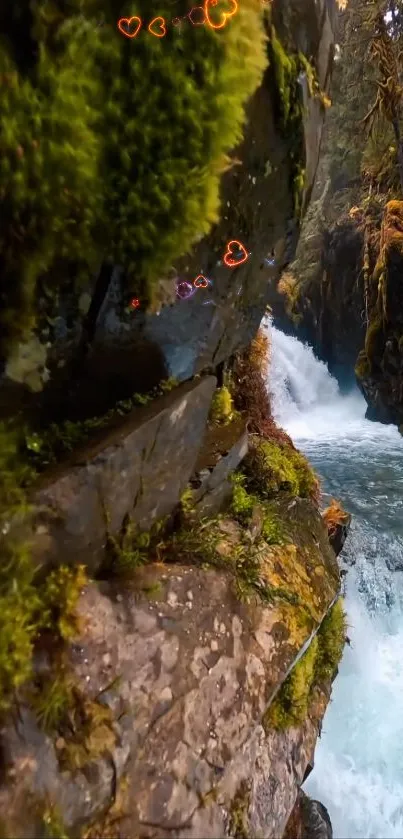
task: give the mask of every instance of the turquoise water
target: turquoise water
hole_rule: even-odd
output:
[[[351,644],[346,646],[316,749],[314,769],[304,787],[307,793],[323,802],[328,809],[336,838],[403,839],[403,444],[403,440],[395,428],[365,420],[365,403],[358,391],[343,397],[324,365],[314,357],[311,349],[272,329],[272,367],[269,378],[275,415],[320,474],[325,491],[340,499],[353,516],[353,525],[339,562],[348,571],[345,580],[345,599]]]

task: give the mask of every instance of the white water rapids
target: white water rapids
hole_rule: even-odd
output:
[[[331,817],[335,839],[403,839],[403,441],[396,428],[365,420],[366,402],[357,390],[346,396],[340,394],[337,383],[330,375],[325,365],[316,359],[311,348],[268,325],[272,347],[269,381],[274,417],[289,433],[298,447],[305,452],[322,479],[323,489],[340,500],[353,515],[353,525],[339,562],[347,569],[345,598],[351,646],[346,646],[316,749],[315,768],[303,787],[307,793],[325,804]]]

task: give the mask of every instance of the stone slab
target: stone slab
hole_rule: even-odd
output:
[[[194,468],[202,441],[212,394],[216,384],[216,377],[208,376],[181,386],[143,409],[139,409],[110,432],[105,432],[98,442],[85,450],[77,452],[73,460],[43,478],[33,497],[36,512],[33,525],[34,548],[44,562],[84,563],[93,571],[98,568],[102,560],[108,533],[117,536],[127,515],[142,530],[149,530],[153,523],[170,513],[179,500]]]

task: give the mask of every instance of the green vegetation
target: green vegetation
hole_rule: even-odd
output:
[[[302,201],[305,177],[304,163],[303,114],[302,96],[298,78],[301,71],[306,71],[308,63],[305,59],[302,63],[300,55],[290,53],[279,39],[274,26],[270,26],[269,60],[274,72],[278,105],[282,121],[284,135],[289,142],[290,174],[292,189],[294,197],[294,212],[298,218],[302,210]],[[309,76],[313,77],[313,67]]]
[[[40,582],[30,554],[29,546],[17,543],[11,539],[3,539],[1,547],[2,553],[2,563],[0,569],[0,713],[9,707],[12,694],[28,680],[32,672],[32,656],[35,642],[43,632],[51,628],[56,640],[61,640],[73,637],[78,628],[75,612],[75,607],[81,588],[85,581],[85,576],[81,566],[75,569],[61,567],[52,573],[47,580]]]
[[[294,667],[281,687],[279,692],[269,707],[264,718],[264,725],[266,730],[270,728],[282,729],[301,724],[307,715],[314,689],[332,680],[342,655],[345,642],[346,625],[342,599],[338,599],[324,619],[316,635],[312,640],[307,650]]]
[[[230,422],[233,416],[233,403],[231,394],[227,387],[225,386],[217,389],[214,393],[211,405],[209,418],[212,423],[217,424],[226,424]]]
[[[270,706],[265,719],[265,726],[281,729],[300,724],[306,717],[308,710],[308,705],[315,674],[315,664],[318,653],[318,639],[316,635],[312,640],[307,650],[294,667],[282,686],[278,695]]]
[[[262,15],[257,0],[246,0],[224,31],[186,25],[181,32],[169,25],[165,39],[153,38],[143,31],[134,43],[116,32],[116,19],[128,13],[149,20],[149,3],[144,0],[117,5],[116,0],[104,5],[106,26],[95,26],[100,7],[92,0],[70,0],[68,11],[62,0],[46,0],[27,9],[18,1],[7,19],[3,18],[0,68],[2,79],[2,118],[0,170],[0,193],[3,208],[0,238],[1,266],[6,304],[2,306],[1,333],[3,355],[12,340],[28,334],[38,320],[38,300],[57,302],[59,292],[66,288],[84,289],[102,261],[121,264],[127,273],[127,285],[146,299],[152,299],[152,290],[163,272],[218,220],[220,176],[229,164],[228,154],[241,140],[247,100],[260,83],[267,61]],[[157,10],[168,22],[172,17],[172,7],[168,0],[162,0]]]
[[[317,499],[319,489],[318,480],[312,468],[304,455],[285,443],[264,440],[254,437],[251,441],[249,451],[242,465],[242,469],[246,476],[246,484],[248,491],[256,493],[262,498],[273,498],[278,492],[286,491],[302,498],[308,498]]]
[[[246,825],[250,798],[250,791],[246,783],[242,782],[232,802],[230,813],[230,818],[229,835],[235,839],[248,839],[249,833]]]
[[[42,815],[42,829],[41,836],[45,839],[69,839],[69,836],[63,824],[63,822],[57,808],[53,805],[48,805]]]
[[[58,729],[62,722],[65,720],[74,700],[72,684],[64,673],[53,673],[51,677],[47,674],[45,678],[41,680],[37,691],[31,699],[38,723],[46,732],[50,733]]]

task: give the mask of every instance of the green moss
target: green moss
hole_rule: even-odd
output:
[[[266,729],[272,727],[279,730],[298,725],[305,719],[307,714],[310,694],[315,672],[315,664],[318,651],[318,640],[316,635],[312,640],[307,650],[295,666],[283,684],[279,693],[270,706],[265,716],[263,724]]]
[[[69,839],[69,837],[58,809],[55,805],[48,805],[42,815],[41,837],[44,839]]]
[[[235,839],[248,839],[249,833],[247,823],[248,813],[250,798],[250,791],[246,783],[244,781],[240,786],[232,802],[229,814],[230,818],[229,827],[229,835]]]
[[[215,424],[226,424],[230,422],[233,416],[233,403],[231,394],[227,387],[223,386],[215,391],[211,405],[209,417],[210,421]]]
[[[88,582],[85,566],[80,565],[73,568],[62,566],[51,572],[45,580],[41,594],[43,606],[49,613],[49,624],[53,629],[57,628],[58,635],[65,640],[72,640],[79,632],[80,627],[76,613],[77,602],[83,588]]]
[[[315,682],[320,682],[332,679],[342,656],[345,643],[346,633],[346,617],[343,605],[343,601],[340,597],[325,617],[318,632],[319,649],[316,663],[315,676]]]
[[[124,266],[127,285],[141,291],[146,303],[163,272],[218,220],[220,176],[228,164],[228,154],[241,141],[247,100],[259,85],[267,62],[262,18],[258,4],[245,1],[224,31],[186,25],[180,31],[169,25],[166,38],[138,37],[134,43],[116,32],[116,19],[126,11],[109,3],[105,26],[97,27],[93,16],[98,13],[94,0],[71,0],[67,10],[62,0],[45,0],[23,15],[18,3],[1,35],[0,74],[3,78],[0,183],[3,210],[0,236],[1,270],[6,291],[6,305],[2,307],[1,339],[4,345],[30,331],[35,322],[40,289],[45,285],[55,310],[59,293],[73,285],[75,292],[90,281],[102,258]],[[129,12],[149,20],[149,0],[136,0]],[[157,11],[169,22],[173,15],[170,0],[162,0]]]
[[[305,71],[309,63],[299,54],[288,53],[278,36],[274,27],[270,25],[269,54],[269,61],[274,73],[275,85],[284,136],[288,143],[290,163],[290,185],[294,199],[294,214],[299,219],[302,209],[305,177],[304,164],[303,115],[302,95],[298,80],[301,70]],[[313,71],[311,67],[311,76]]]
[[[52,573],[47,579],[40,581],[38,577],[38,570],[33,563],[28,545],[6,538],[1,543],[2,562],[0,568],[0,712],[7,710],[15,690],[22,687],[30,677],[32,672],[32,657],[35,643],[41,633],[46,630],[51,630],[55,639],[61,640],[73,637],[78,627],[74,609],[84,578],[81,568],[71,570],[63,567]]]
[[[365,350],[361,350],[358,356],[355,366],[355,373],[358,379],[364,379],[371,374],[371,367]]]
[[[273,498],[278,492],[286,491],[302,498],[309,497],[316,501],[318,493],[318,480],[312,468],[304,455],[290,446],[272,441],[265,441],[258,438],[251,438],[249,452],[242,464],[242,469],[247,479],[246,484],[248,490],[256,494],[261,498]]]
[[[246,525],[252,516],[253,509],[258,499],[246,491],[245,485],[246,481],[245,476],[240,473],[234,473],[231,477],[233,488],[231,509],[234,516],[240,523]]]
[[[307,650],[295,666],[281,687],[279,692],[269,707],[265,715],[263,723],[266,730],[273,727],[278,730],[301,724],[308,714],[310,702],[314,688],[332,680],[342,655],[345,642],[345,617],[342,600],[340,598],[333,606],[324,619],[316,635],[312,640]]]
[[[367,358],[371,365],[375,362],[382,348],[383,338],[383,324],[382,315],[378,312],[376,312],[369,322],[366,333],[365,340],[365,351]]]

